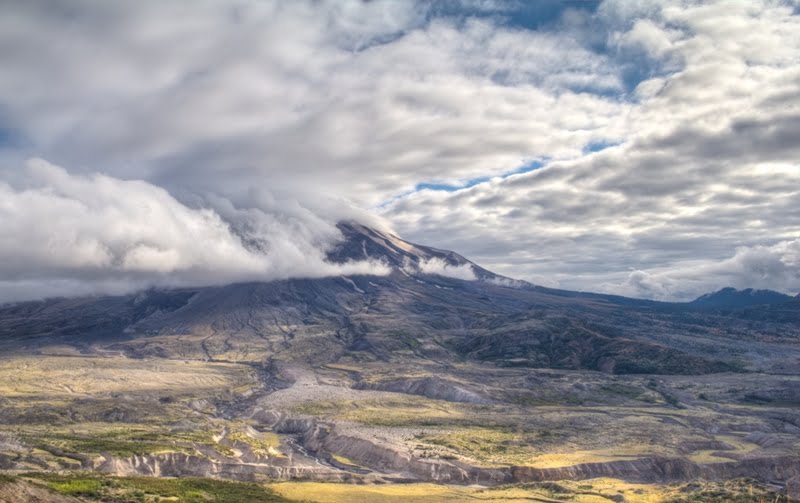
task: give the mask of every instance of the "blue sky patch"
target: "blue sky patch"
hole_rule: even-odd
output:
[[[601,151],[611,147],[618,146],[623,142],[604,140],[598,140],[600,141],[590,142],[585,145],[582,150],[584,154],[587,154]]]
[[[485,176],[473,178],[459,184],[435,183],[418,183],[410,193],[418,192],[424,190],[453,192],[465,189],[487,182],[496,177],[502,179],[515,175],[530,172],[542,167],[546,164],[546,159],[540,159],[532,161],[512,170],[493,177]]]
[[[594,12],[601,2],[597,0],[545,0],[495,3],[485,6],[480,3],[472,5],[466,2],[447,0],[434,3],[430,11],[429,18],[445,17],[462,18],[499,18],[501,25],[512,28],[534,30],[557,22],[565,10],[570,9],[583,10]]]
[[[21,147],[26,144],[26,138],[21,132],[15,129],[0,127],[0,149]]]

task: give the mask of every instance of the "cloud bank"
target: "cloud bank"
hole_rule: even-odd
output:
[[[341,199],[380,215],[404,238],[458,252],[499,273],[549,286],[681,300],[731,284],[797,292],[796,264],[783,249],[800,239],[800,35],[800,5],[780,0],[741,2],[708,1],[488,2],[457,1],[267,1],[193,2],[178,0],[132,2],[11,0],[0,19],[0,181],[8,201],[52,199],[52,211],[40,214],[63,226],[55,235],[31,231],[33,210],[17,210],[18,225],[2,222],[19,242],[40,248],[18,253],[2,274],[18,290],[48,280],[79,281],[85,291],[138,282],[208,280],[248,276],[255,268],[265,277],[321,273],[320,252],[335,236],[331,221],[354,212]],[[141,197],[160,208],[148,222],[172,230],[157,240],[138,228]],[[32,174],[19,168],[28,158],[42,158],[68,169],[70,175]],[[125,186],[107,203],[89,197],[85,183]],[[760,274],[752,256],[768,253],[783,265]],[[217,239],[201,251],[182,240]],[[273,254],[273,263],[259,264],[258,254]],[[116,236],[111,221],[121,228],[132,237]],[[71,290],[52,283],[43,290]],[[59,243],[48,256],[50,237]]]
[[[444,260],[439,258],[433,258],[422,261],[417,265],[417,269],[424,274],[430,274],[470,281],[476,281],[477,277],[471,265],[467,264],[451,265]]]
[[[612,49],[619,74],[630,89],[611,100],[626,124],[600,127],[622,141],[589,146],[581,155],[553,157],[542,169],[496,178],[455,191],[423,189],[391,202],[385,213],[401,233],[412,233],[415,240],[450,246],[501,273],[550,286],[669,300],[686,300],[725,286],[771,288],[790,293],[798,293],[798,264],[791,251],[800,234],[800,219],[795,209],[800,202],[800,31],[797,7],[786,3],[662,2],[642,3],[605,1],[589,18],[591,25],[605,32],[604,43]]]
[[[758,289],[774,289],[786,292],[797,291],[800,280],[800,240],[780,242],[770,246],[740,247],[731,258],[717,262],[713,261],[703,261],[681,265],[676,267],[650,271],[632,271],[623,283],[607,285],[607,289],[629,296],[660,299],[683,298],[695,298],[708,290],[708,284],[726,285],[739,289],[753,288]]]
[[[361,274],[388,274],[388,268],[380,263],[366,261],[336,264],[325,261],[325,251],[342,238],[332,219],[327,221],[296,204],[282,204],[282,209],[237,208],[229,201],[213,196],[206,206],[189,207],[163,189],[143,181],[125,181],[105,175],[75,176],[52,164],[36,159],[27,163],[27,185],[21,189],[0,183],[0,235],[11,236],[0,243],[0,301],[46,296],[108,293],[119,294],[154,286],[189,286],[222,284],[235,282]]]

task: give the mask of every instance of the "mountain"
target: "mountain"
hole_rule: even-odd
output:
[[[701,374],[742,368],[741,350],[732,338],[727,356],[724,342],[710,352],[696,334],[713,326],[719,331],[735,330],[735,321],[691,314],[684,306],[541,288],[492,273],[456,253],[411,243],[394,235],[351,222],[338,225],[345,239],[328,253],[328,259],[335,262],[370,259],[391,265],[390,275],[303,279],[188,289],[154,290],[128,296],[53,300],[0,307],[0,341],[5,344],[48,344],[65,342],[87,350],[98,345],[138,357],[190,355],[211,360],[229,359],[258,361],[270,354],[312,365],[332,363],[345,357],[365,361],[403,361],[434,358],[441,361],[477,361],[503,367],[586,369],[615,373]],[[721,293],[687,307],[708,306],[728,298],[774,299],[779,293]]]
[[[781,304],[793,300],[793,297],[782,293],[770,290],[756,290],[751,288],[740,290],[731,287],[727,287],[715,292],[705,294],[688,303],[694,307],[711,309],[722,308],[739,308],[749,306],[775,304]]]
[[[415,273],[423,273],[434,270],[446,275],[472,278],[484,281],[521,285],[523,282],[498,275],[483,268],[454,252],[416,244],[406,241],[393,234],[373,229],[355,222],[341,222],[337,226],[344,238],[336,247],[327,254],[328,260],[337,263],[369,259],[375,259],[383,262],[398,270]]]

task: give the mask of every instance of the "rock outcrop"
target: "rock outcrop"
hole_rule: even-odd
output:
[[[341,433],[335,425],[308,418],[296,418],[269,411],[261,411],[257,416],[266,421],[271,429],[291,439],[287,447],[293,450],[288,456],[230,458],[208,453],[168,453],[135,456],[121,459],[108,455],[94,467],[97,471],[122,476],[188,476],[221,478],[245,481],[272,479],[309,479],[331,481],[386,480],[399,479],[454,484],[472,484],[491,485],[567,480],[581,480],[604,477],[642,483],[667,483],[700,479],[723,480],[744,477],[775,481],[789,481],[796,486],[800,472],[800,456],[766,456],[712,464],[697,464],[685,458],[655,457],[581,464],[551,468],[519,466],[492,468],[473,466],[458,460],[424,459],[365,438]],[[354,461],[365,469],[353,470],[327,461],[333,453]]]
[[[304,464],[293,465],[290,459],[276,458],[270,462],[254,463],[239,462],[235,460],[223,461],[186,453],[164,453],[151,455],[138,455],[123,459],[108,457],[95,469],[100,472],[120,476],[187,477],[204,477],[246,481],[304,479],[341,482],[352,481],[355,477],[351,474],[321,465],[313,466]]]

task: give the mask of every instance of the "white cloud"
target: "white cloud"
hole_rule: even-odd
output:
[[[739,247],[733,256],[721,261],[704,261],[675,265],[666,270],[662,269],[653,272],[637,271],[631,272],[623,284],[604,284],[604,290],[635,297],[644,297],[665,300],[690,300],[708,292],[731,286],[735,288],[775,289],[796,294],[800,289],[800,240],[780,241],[770,246]]]
[[[324,220],[298,205],[288,205],[282,213],[271,213],[260,208],[237,209],[229,202],[215,198],[216,205],[226,211],[217,211],[211,207],[189,207],[177,200],[165,190],[143,181],[126,181],[104,175],[74,176],[61,168],[38,159],[28,162],[28,185],[22,189],[0,183],[0,234],[8,237],[0,243],[0,301],[54,295],[71,288],[80,293],[119,293],[149,286],[191,286],[246,281],[359,274],[384,274],[389,271],[381,264],[369,262],[335,264],[325,261],[325,251],[342,238],[332,221]]]
[[[624,2],[604,5],[601,11],[624,42],[642,44],[652,56],[669,54],[670,66],[637,85],[634,104],[625,109],[621,146],[550,162],[545,168],[451,193],[423,191],[393,202],[385,211],[400,231],[420,242],[454,248],[479,263],[502,274],[550,286],[667,299],[685,299],[725,286],[772,288],[796,294],[796,266],[763,251],[799,238],[795,207],[800,203],[799,130],[800,66],[800,17],[778,3],[641,5]]]
[[[418,270],[422,273],[454,278],[469,281],[473,281],[477,279],[474,270],[470,264],[461,264],[453,265],[440,258],[432,258],[422,261],[416,265]]]
[[[535,158],[575,156],[588,142],[619,138],[626,105],[608,97],[580,92],[589,89],[613,93],[622,90],[618,69],[607,57],[584,47],[568,34],[499,27],[494,18],[426,20],[428,2],[232,2],[224,4],[171,1],[117,5],[87,1],[50,8],[35,1],[23,4],[0,22],[0,47],[14,47],[2,56],[6,70],[0,77],[2,104],[14,127],[30,140],[29,154],[88,171],[102,171],[126,178],[143,178],[166,188],[222,192],[232,198],[259,180],[278,190],[294,190],[311,182],[323,190],[351,198],[366,206],[376,205],[425,181],[455,181],[504,173]]]
[[[405,238],[455,250],[500,273],[552,286],[677,298],[730,277],[732,283],[758,280],[741,267],[727,276],[711,270],[743,249],[755,250],[798,239],[797,223],[800,110],[800,18],[788,3],[605,0],[597,10],[564,10],[564,17],[533,30],[506,24],[515,2],[452,2],[481,15],[436,16],[431,2],[358,1],[234,2],[20,2],[0,18],[0,176],[4,210],[14,217],[0,224],[22,243],[52,243],[25,256],[6,251],[20,287],[40,280],[56,291],[77,280],[86,290],[122,288],[135,282],[179,282],[251,276],[256,268],[269,278],[325,269],[317,252],[337,238],[332,221],[358,214],[337,202],[341,197],[363,208],[377,207]],[[70,168],[71,174],[40,168],[36,183],[19,170],[18,158],[41,157]],[[698,264],[696,288],[673,285],[662,275]],[[474,184],[458,192],[413,191],[419,183]],[[537,158],[548,160],[544,169],[498,178]],[[791,288],[776,276],[766,275],[761,287]],[[208,249],[185,246],[186,241],[215,240]],[[59,232],[35,225],[44,218],[60,224]],[[272,257],[265,274],[260,254]],[[144,228],[157,222],[165,232]],[[594,146],[617,145],[596,153]]]
[[[641,19],[636,21],[630,30],[619,36],[618,42],[622,47],[640,48],[650,57],[656,59],[661,58],[672,50],[673,46],[673,38],[676,34],[671,34],[664,30],[648,19]]]

